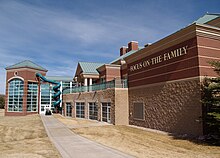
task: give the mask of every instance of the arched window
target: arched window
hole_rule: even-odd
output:
[[[10,81],[8,87],[8,111],[14,111],[12,112],[17,111],[22,111],[23,105],[22,107],[23,103],[23,98],[24,86],[24,82],[20,79],[14,79]]]

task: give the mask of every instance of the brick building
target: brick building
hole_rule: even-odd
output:
[[[120,47],[120,57],[107,64],[100,64],[93,67],[93,71],[96,75],[95,84],[90,84],[85,80],[79,80],[81,86],[76,88],[70,93],[64,94],[63,99],[64,115],[68,114],[70,116],[109,122],[115,124],[128,124],[161,130],[173,133],[197,135],[202,135],[204,131],[202,119],[203,115],[203,109],[201,101],[201,82],[205,76],[213,77],[217,76],[208,62],[215,60],[220,61],[220,14],[206,14],[195,22],[180,30],[154,43],[145,45],[145,47],[139,47],[138,42],[134,41],[129,42],[127,46]],[[75,77],[78,78],[83,71],[77,71]],[[90,67],[91,63],[87,65],[84,62],[84,66]],[[67,110],[66,106],[70,107]]]
[[[109,63],[101,63],[79,62],[74,76],[76,87],[71,86],[63,91],[62,100],[63,114],[64,116],[90,119],[107,122],[117,125],[128,125],[128,124],[165,131],[173,133],[197,135],[202,135],[204,132],[204,127],[202,119],[204,111],[201,101],[201,83],[205,76],[212,77],[217,77],[208,61],[220,61],[220,14],[207,14],[196,21],[184,28],[152,44],[147,44],[141,48],[136,41],[129,42],[127,46],[120,47],[120,57]],[[7,67],[7,80],[6,97],[8,98],[6,104],[7,106],[6,115],[18,115],[17,111],[20,111],[19,115],[25,115],[31,113],[40,113],[40,102],[37,110],[33,104],[27,104],[28,100],[28,87],[36,87],[37,83],[35,76],[36,71],[46,76],[47,70],[41,67],[32,65],[32,67]],[[14,98],[15,88],[11,87],[12,91],[10,89],[11,84],[19,88],[22,95]],[[13,105],[23,101],[22,107]],[[41,95],[38,91],[38,103]],[[13,107],[16,111],[10,111]],[[10,102],[11,99],[16,102]],[[38,85],[38,89],[42,86]]]
[[[72,77],[56,76],[46,76],[47,70],[44,68],[36,64],[31,61],[26,60],[15,64],[11,66],[6,67],[6,88],[5,111],[5,116],[21,116],[40,113],[45,113],[46,108],[53,110],[53,101],[52,97],[53,93],[52,87],[53,85],[40,81],[36,77],[36,73],[40,73],[48,78],[48,79],[57,81],[61,83],[61,91],[66,88],[70,89],[74,84]]]

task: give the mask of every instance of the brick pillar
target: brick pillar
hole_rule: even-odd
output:
[[[8,81],[6,79],[6,84],[5,97],[5,116],[8,110]]]
[[[40,98],[41,91],[40,86],[41,84],[39,78],[38,80],[38,114],[40,114],[40,109],[41,111],[40,107],[41,99],[40,101],[41,97]]]
[[[86,99],[84,106],[84,108],[85,112],[84,110],[85,114],[84,112],[85,118],[86,119],[88,119],[88,101]]]
[[[75,118],[76,118],[75,112],[76,114],[76,108],[74,100],[72,103],[71,101],[72,109],[72,117]]]
[[[23,99],[23,109],[22,107],[23,111],[23,114],[26,115],[27,115],[27,96],[28,92],[27,94],[28,90],[28,82],[26,79],[24,82],[24,86]]]

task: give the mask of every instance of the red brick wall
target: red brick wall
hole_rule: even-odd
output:
[[[38,71],[39,72],[43,75],[46,75],[46,72],[33,69],[26,68],[23,68],[19,69],[15,69],[7,70],[6,79],[6,98],[7,98],[5,102],[5,115],[8,116],[22,116],[30,114],[35,114],[38,112],[27,112],[27,91],[28,81],[37,82],[37,79],[35,75]],[[16,71],[17,73],[17,77],[19,77],[23,78],[24,80],[24,86],[23,103],[23,111],[21,112],[8,112],[7,108],[8,96],[8,84],[11,78],[16,77],[16,76],[14,75]],[[39,101],[39,98],[38,99]],[[39,107],[38,108],[39,110]]]
[[[142,59],[129,64],[128,67],[128,71],[129,87],[134,87],[149,84],[174,80],[192,77],[199,76],[199,68],[197,43],[196,38],[192,38],[194,39],[191,39],[174,46],[153,54]],[[147,60],[162,55],[163,57],[163,54],[182,47],[187,45],[187,54],[168,60],[164,61],[161,62],[156,64],[150,65],[146,67],[135,71],[131,71],[130,68],[131,66]]]
[[[106,68],[106,81],[110,81],[115,79],[116,78],[120,78],[121,76],[120,69],[118,68]]]
[[[197,37],[198,45],[199,58],[199,62],[200,68],[199,66],[200,76],[204,76],[217,77],[217,75],[213,70],[213,69],[209,63],[207,62],[214,61],[220,61],[220,41],[218,40],[205,37]]]
[[[123,78],[123,76],[127,76],[127,67],[123,69],[121,66],[121,78]]]

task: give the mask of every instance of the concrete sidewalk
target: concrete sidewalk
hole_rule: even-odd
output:
[[[54,144],[62,156],[64,158],[116,158],[132,158],[132,156],[123,153],[113,149],[94,142],[75,134],[62,123],[56,119],[52,116],[50,116],[40,115],[48,135],[50,139]]]

